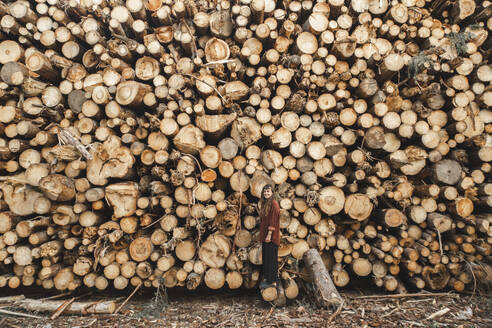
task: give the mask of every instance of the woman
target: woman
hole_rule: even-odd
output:
[[[259,203],[260,225],[260,242],[262,242],[262,258],[264,279],[260,285],[260,288],[275,287],[278,279],[278,247],[280,243],[279,216],[280,210],[279,205],[275,199],[272,185],[267,184],[262,190],[261,198]]]

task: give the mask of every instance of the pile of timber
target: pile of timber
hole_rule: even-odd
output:
[[[402,291],[407,287],[463,290],[490,275],[492,245],[492,130],[491,1],[369,0],[285,1],[263,0],[212,1],[198,0],[20,0],[0,2],[0,287],[41,286],[47,289],[72,290],[82,287],[124,289],[131,286],[196,288],[203,283],[210,289],[256,287],[260,278],[261,247],[258,241],[259,218],[255,204],[265,183],[274,184],[281,209],[279,261],[282,291],[288,299],[297,297],[302,279],[310,278],[301,258],[309,248],[318,249],[338,288],[360,278],[391,291]]]

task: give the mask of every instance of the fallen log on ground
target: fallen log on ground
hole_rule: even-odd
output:
[[[303,259],[305,264],[312,276],[312,282],[314,289],[314,294],[316,302],[318,306],[329,307],[336,307],[342,304],[343,300],[336,288],[320,255],[316,249],[310,249],[304,253]]]

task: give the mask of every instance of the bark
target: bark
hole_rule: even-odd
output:
[[[116,308],[116,303],[112,301],[106,302],[73,302],[65,308],[63,312],[66,314],[110,314],[114,312]],[[15,302],[15,306],[17,306],[29,311],[46,312],[53,312],[60,308],[66,301],[52,301],[29,299],[19,301]]]
[[[304,254],[303,260],[305,261],[306,265],[312,276],[313,280],[313,286],[315,290],[315,299],[318,305],[324,307],[330,307],[339,305],[343,301],[334,284],[317,250],[311,249]]]

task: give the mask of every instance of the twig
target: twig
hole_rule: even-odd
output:
[[[187,23],[185,19],[182,19],[182,22],[188,31],[188,32],[192,38],[193,44],[193,51],[192,56],[194,59],[197,55],[197,51],[198,51],[196,44],[196,40],[195,37]]]
[[[76,298],[74,297],[69,300],[67,300],[63,303],[58,308],[52,315],[50,318],[52,320],[56,319],[58,317],[62,314],[64,310],[74,302]]]
[[[440,231],[437,228],[436,230],[438,235],[438,239],[439,243],[440,252],[441,258],[443,255],[442,240]]]
[[[97,320],[97,318],[94,319],[89,323],[86,325],[80,327],[91,327]]]
[[[162,220],[165,216],[166,215],[164,215],[159,218],[159,219],[144,227],[143,229],[146,229],[154,225]]]
[[[142,281],[134,290],[125,300],[115,311],[113,314],[114,315],[116,315],[121,309],[130,299],[138,290],[142,285],[143,283]]]
[[[187,190],[188,200],[187,204],[188,210],[188,214],[186,220],[186,228],[188,228],[190,227],[191,215],[192,211],[191,208],[191,204],[193,201],[193,192],[189,189]]]
[[[235,61],[233,60],[235,59],[221,59],[223,60],[219,60],[210,62],[203,64],[205,66],[210,65],[221,64],[225,64],[231,62]]]
[[[60,140],[62,144],[67,144],[71,145],[76,148],[81,155],[86,159],[88,160],[92,160],[93,158],[92,154],[88,151],[84,145],[74,136],[73,136],[69,130],[61,128],[59,132],[58,133],[59,140]]]
[[[345,302],[342,298],[342,302],[341,303],[335,312],[336,313],[333,313],[327,321],[325,325],[326,326],[334,320],[336,316],[340,313],[342,308],[343,308]]]
[[[425,319],[426,320],[430,320],[443,315],[447,314],[450,310],[450,309],[446,307],[447,308],[445,308],[434,313]]]
[[[381,299],[388,298],[404,298],[425,297],[459,297],[459,295],[451,293],[417,293],[413,294],[403,294],[381,295],[370,295],[364,296],[350,297],[349,295],[349,298],[354,299],[376,299],[383,298]]]
[[[473,290],[471,296],[471,298],[474,297],[476,290],[477,285],[476,280],[475,274],[474,274],[472,265],[471,264],[469,261],[464,261],[468,264],[467,265],[469,268],[473,278],[474,285]]]
[[[282,269],[285,271],[296,275],[303,276],[308,276],[310,275],[306,274],[296,271],[287,269]]]
[[[239,198],[238,215],[238,222],[236,228],[236,233],[242,228],[241,225],[241,218],[242,200],[243,192],[241,186],[241,180],[242,170],[239,170],[239,184],[240,194]],[[234,238],[232,249],[232,252],[235,253],[236,242],[236,238]],[[242,154],[242,148],[241,146],[241,150],[240,154]]]
[[[423,327],[426,325],[413,321],[402,320],[401,322],[405,322],[411,324],[409,325],[414,325]]]
[[[40,299],[41,300],[45,301],[46,300],[52,300],[66,296],[70,295],[71,294],[73,293],[71,292],[67,292],[65,293],[64,293],[48,297]]]
[[[462,294],[474,296],[475,294],[474,292],[470,292],[465,290],[461,291],[458,293]],[[492,297],[492,293],[482,293],[479,289],[479,296],[488,297]]]
[[[39,319],[43,319],[43,317],[33,315],[17,312],[1,309],[0,308],[0,313],[11,315],[19,316],[23,317]]]
[[[197,164],[200,171],[200,175],[202,173],[202,169],[198,160],[196,157],[190,154],[185,154],[180,158],[188,157],[192,157],[190,158],[194,159]]]
[[[135,46],[139,45],[138,44],[135,40],[129,38],[118,34],[113,34],[114,37],[128,43],[128,45]]]
[[[273,311],[275,308],[275,306],[272,306],[269,311],[266,317],[265,316],[265,320],[269,318],[273,312]]]
[[[397,307],[395,308],[391,311],[381,316],[381,318],[383,318],[391,315],[395,312],[399,310],[399,308]]]

